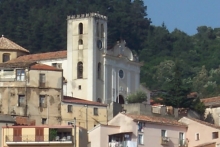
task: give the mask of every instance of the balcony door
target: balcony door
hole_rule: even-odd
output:
[[[22,140],[22,128],[13,128],[13,141],[16,142],[21,142]]]
[[[35,128],[35,141],[38,142],[44,141],[44,128]]]

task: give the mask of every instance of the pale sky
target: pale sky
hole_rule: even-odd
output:
[[[152,25],[160,26],[164,22],[167,27],[169,31],[173,31],[176,27],[177,28],[181,30],[190,35],[197,33],[196,27],[205,25],[214,28],[220,28],[220,0],[144,0],[146,7],[147,5],[147,10],[148,18],[151,18],[152,22]]]

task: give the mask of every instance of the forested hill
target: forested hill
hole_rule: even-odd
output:
[[[196,91],[202,94],[203,97],[214,96],[219,95],[220,83],[220,28],[212,28],[205,26],[197,26],[198,33],[192,36],[190,36],[176,28],[173,32],[169,32],[164,23],[159,26],[152,26],[150,18],[147,15],[147,9],[142,0],[111,0],[0,0],[0,34],[4,34],[8,38],[31,51],[31,53],[53,51],[66,49],[66,21],[67,15],[82,14],[92,12],[98,12],[104,15],[108,16],[108,46],[112,45],[119,39],[125,39],[129,48],[140,55],[140,60],[144,62],[141,72],[141,82],[152,90],[161,90],[166,89],[168,82],[174,77],[173,68],[177,59],[182,67],[183,82],[191,86],[191,91]]]

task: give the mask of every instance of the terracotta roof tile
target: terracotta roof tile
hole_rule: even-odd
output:
[[[58,71],[62,71],[62,69],[59,69],[55,67],[43,64],[35,64],[33,65],[32,65],[30,69],[35,70],[51,70]]]
[[[32,61],[28,62],[20,62],[10,63],[8,62],[0,63],[0,68],[22,68],[29,67],[34,64],[36,64],[36,62],[30,62]]]
[[[200,120],[193,118],[185,117],[187,118],[194,121],[207,126],[217,129],[220,129],[220,126],[213,124]]]
[[[142,121],[154,123],[158,124],[171,125],[178,126],[187,127],[185,124],[181,123],[174,119],[170,118],[161,117],[151,116],[143,115],[139,115],[125,114],[127,116],[133,119],[138,121]]]
[[[3,36],[0,38],[0,49],[11,50],[18,50],[29,53],[30,52],[26,49],[20,46],[14,42],[8,39]]]
[[[65,50],[63,51],[49,52],[43,53],[33,54],[21,56],[15,59],[8,61],[9,62],[16,62],[31,61],[36,61],[47,60],[56,59],[63,58],[67,58],[67,51]]]
[[[213,97],[209,98],[201,99],[201,100],[205,105],[206,106],[216,106],[220,105],[220,97]]]
[[[23,117],[17,116],[15,120],[16,120],[16,124],[18,125],[22,125],[31,126],[35,125],[36,121],[35,123],[35,120],[30,120],[29,118],[25,117]]]
[[[82,99],[72,97],[64,96],[62,101],[65,102],[78,104],[82,104],[86,105],[84,104],[89,105],[102,106],[106,106],[108,105],[104,104],[98,102],[90,101]]]

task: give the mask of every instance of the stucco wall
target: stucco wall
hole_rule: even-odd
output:
[[[106,126],[102,125],[98,127],[93,130],[88,134],[89,136],[90,147],[108,147],[109,137],[110,134],[115,134],[119,132],[119,127],[110,126]]]
[[[67,123],[73,121],[74,117],[76,118],[77,124],[78,125],[84,128],[86,128],[87,125],[86,124],[88,121],[88,130],[92,129],[95,125],[102,124],[107,124],[107,107],[103,106],[96,106],[88,105],[88,109],[84,104],[80,104],[66,103],[62,102],[61,107],[62,124],[65,125],[69,124]],[[72,112],[68,112],[67,110],[67,106],[69,105],[72,105]],[[94,115],[94,108],[98,108],[98,115]],[[86,120],[86,116],[88,120],[87,122]]]
[[[18,115],[22,116],[26,115],[30,117],[30,119],[35,119],[36,121],[36,125],[37,125],[41,124],[42,118],[46,118],[48,124],[48,117],[49,119],[49,124],[60,124],[60,114],[61,116],[60,108],[60,104],[62,93],[62,73],[60,70],[59,72],[55,71],[49,71],[31,70],[29,73],[29,80],[27,83],[27,87],[24,85],[26,85],[24,81],[18,82],[19,81],[4,82],[0,81],[0,103],[1,105],[0,110],[3,114]],[[46,84],[45,88],[39,88],[39,73],[45,73],[46,77]],[[46,106],[44,107],[40,107],[39,104],[39,95],[45,95],[45,102]],[[18,105],[18,99],[19,95],[24,95],[27,97],[23,100],[25,105],[21,106]],[[26,103],[27,101],[27,108],[25,107]]]
[[[167,136],[169,139],[169,141],[167,145],[165,146],[174,147],[179,147],[179,133],[181,132],[185,134],[187,130],[186,127],[180,127],[164,125],[156,124],[152,124],[146,123],[144,129],[144,145],[148,145],[150,144],[151,146],[160,147],[164,147],[164,145],[161,145],[161,130],[166,130],[167,134]],[[143,145],[139,145],[139,147],[143,146]],[[190,145],[189,147],[191,147]]]
[[[211,127],[202,124],[192,120],[185,117],[179,120],[179,121],[184,123],[188,125],[188,129],[186,134],[186,138],[188,138],[189,142],[189,147],[191,147],[206,143],[215,142],[217,143],[215,144],[219,144],[220,142],[220,138],[214,139],[212,137],[212,132],[216,132],[220,133],[219,129],[218,129]],[[196,140],[196,134],[199,133],[200,139],[198,140]]]
[[[20,51],[12,50],[0,50],[0,63],[4,62],[3,61],[3,54],[5,53],[10,54],[10,60],[14,59],[22,55],[24,55],[28,54],[28,53]]]

